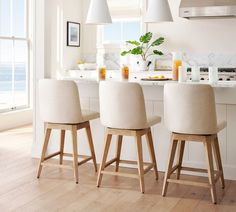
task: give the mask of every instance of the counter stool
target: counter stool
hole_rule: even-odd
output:
[[[97,167],[95,154],[92,137],[89,121],[94,119],[99,118],[99,113],[90,111],[85,111],[81,110],[79,95],[78,89],[76,83],[72,81],[68,81],[48,79],[44,79],[39,81],[39,102],[41,119],[45,122],[45,138],[41,157],[39,165],[37,178],[38,177],[39,179],[43,166],[50,166],[63,168],[68,169],[74,169],[74,174],[76,183],[78,183],[78,166],[83,164],[90,160],[93,160],[95,171],[97,171]],[[91,153],[91,156],[78,155],[77,144],[77,130],[81,129],[85,129],[87,134],[88,141]],[[46,156],[47,149],[51,132],[54,129],[58,129],[61,131],[60,144],[60,150],[57,152]],[[64,153],[64,148],[65,134],[66,130],[71,131],[73,148],[73,154]],[[73,156],[73,166],[63,165],[63,156]],[[59,155],[59,165],[46,162],[45,161],[58,155]],[[78,157],[84,158],[78,163]]]
[[[161,121],[161,117],[155,116],[147,118],[146,113],[143,92],[141,87],[138,83],[118,82],[101,82],[99,90],[100,100],[100,106],[101,122],[106,128],[105,146],[98,175],[97,186],[99,187],[101,183],[103,174],[114,175],[139,179],[141,191],[143,194],[145,190],[144,181],[144,175],[153,168],[157,180],[158,178],[158,173],[152,137],[151,131],[151,127]],[[123,136],[131,136],[135,137],[137,151],[138,161],[120,160],[121,149]],[[138,174],[131,174],[119,172],[119,163],[138,164]],[[142,143],[141,137],[145,135],[147,140],[151,161],[151,163],[143,163]],[[107,162],[107,157],[111,141],[113,135],[117,135],[116,157]],[[116,162],[115,168],[115,172],[103,170],[113,163]],[[143,168],[145,164],[147,167]]]
[[[165,175],[162,195],[165,196],[167,191],[168,183],[175,183],[209,188],[211,192],[212,202],[216,204],[217,200],[215,185],[219,178],[221,180],[222,188],[224,188],[224,178],[217,133],[226,127],[226,122],[217,123],[214,92],[212,87],[208,85],[171,84],[167,84],[164,88],[164,111],[165,123],[168,129],[172,132],[171,139],[170,150],[167,168]],[[204,143],[208,169],[200,169],[182,166],[183,154],[186,141],[196,141]],[[180,180],[180,176],[181,170],[208,173],[209,183],[194,182],[185,180]],[[179,145],[178,151],[177,164],[173,167],[177,145]],[[171,174],[177,170],[177,179],[171,179]],[[212,152],[213,150],[217,170],[214,170],[213,157]]]

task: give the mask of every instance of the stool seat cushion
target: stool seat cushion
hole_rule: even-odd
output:
[[[150,127],[155,125],[161,122],[161,117],[157,116],[148,116],[147,119],[147,124],[148,126],[146,127]]]
[[[217,123],[217,128],[218,132],[219,132],[225,128],[226,128],[227,124],[227,122],[225,121],[221,121]]]
[[[101,115],[97,112],[92,111],[88,110],[82,110],[82,118],[84,122],[99,118],[100,116]]]

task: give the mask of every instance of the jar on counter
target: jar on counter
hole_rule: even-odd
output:
[[[208,69],[209,79],[209,83],[212,84],[216,84],[218,81],[218,68],[216,67],[209,67]]]
[[[98,78],[99,82],[101,80],[106,80],[106,67],[104,66],[99,66],[98,69]]]
[[[121,70],[121,80],[128,80],[129,78],[129,67],[126,65],[122,65]]]
[[[191,67],[191,74],[192,82],[199,82],[200,80],[200,67],[194,66],[195,67]]]
[[[181,83],[188,81],[187,80],[187,67],[179,66],[178,71],[178,79],[179,77],[178,81]]]
[[[172,78],[174,81],[178,81],[179,77],[179,67],[182,66],[182,53],[178,52],[174,52],[173,54],[173,58],[172,73]]]

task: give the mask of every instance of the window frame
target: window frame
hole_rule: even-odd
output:
[[[125,44],[125,40],[123,40],[123,26],[126,21],[126,23],[129,22],[134,22],[136,21],[140,23],[140,36],[142,32],[142,21],[141,17],[132,17],[130,18],[119,18],[113,19],[113,23],[118,22],[122,22],[121,27],[121,40],[119,41],[113,42],[115,41],[105,41],[104,43],[104,32],[105,26],[99,26],[98,33],[98,45],[109,46],[113,46],[113,45],[115,46]]]
[[[12,107],[1,109],[0,108],[0,113],[2,113],[20,110],[30,108],[31,97],[30,96],[30,80],[31,74],[30,67],[31,69],[30,58],[30,45],[29,28],[29,1],[31,0],[24,0],[25,4],[25,12],[24,16],[25,26],[25,37],[9,36],[4,36],[0,35],[0,40],[5,40],[12,41],[12,53],[13,51],[12,60],[12,81],[13,86],[11,92],[13,93],[16,91],[13,91],[14,85],[15,79],[14,81],[15,71],[15,58],[14,54],[15,50],[15,42],[18,41],[25,41],[27,45],[27,51],[26,76],[26,85],[27,101],[26,105],[22,105],[18,106],[12,105]],[[13,29],[12,16],[11,19],[11,34],[13,34]],[[14,0],[11,0],[11,13],[12,11],[12,1]]]

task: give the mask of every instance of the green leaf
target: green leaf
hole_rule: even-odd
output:
[[[121,56],[124,56],[131,53],[131,50],[127,51],[125,51],[121,52]]]
[[[143,53],[143,51],[141,47],[136,47],[138,48],[135,48],[131,50],[131,54],[135,55],[139,55]]]
[[[159,56],[163,55],[163,52],[156,50],[155,50],[152,52],[156,55],[161,55]]]
[[[151,46],[157,46],[161,45],[164,41],[164,39],[165,38],[161,37],[159,38],[152,43]]]
[[[152,38],[152,34],[153,33],[149,32],[144,35],[140,37],[140,42],[144,43],[148,43]]]
[[[137,41],[126,41],[126,43],[133,45],[139,46],[141,44]]]

